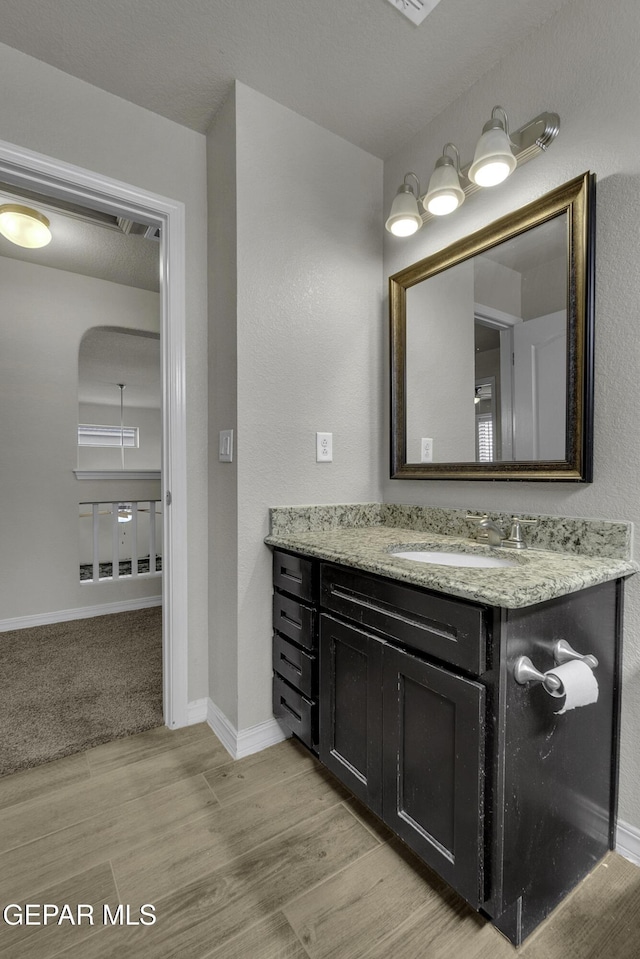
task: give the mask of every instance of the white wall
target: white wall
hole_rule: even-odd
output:
[[[414,170],[425,184],[445,141],[454,140],[464,161],[470,157],[483,123],[496,103],[505,106],[514,129],[543,110],[559,112],[562,130],[546,155],[531,161],[500,187],[474,195],[453,217],[430,223],[409,241],[386,239],[385,274],[391,273],[532,200],[588,169],[598,173],[595,380],[595,480],[592,485],[416,482],[386,481],[384,491],[385,501],[591,517],[640,522],[640,433],[638,429],[638,385],[640,378],[638,327],[640,232],[640,153],[638,149],[638,96],[640,73],[637,40],[640,30],[640,6],[633,0],[578,0],[566,6],[525,43],[511,50],[504,60],[390,160],[385,167],[385,203],[387,208],[405,171]],[[627,581],[625,628],[620,817],[640,828],[640,757],[637,746],[637,730],[640,725],[640,575]],[[386,459],[387,443],[381,444],[381,459]]]
[[[406,291],[406,366],[406,390],[412,401],[407,407],[407,462],[419,463],[421,459],[421,437],[433,439],[433,462],[471,461],[475,459],[475,417],[473,400],[474,366],[474,273],[472,261],[467,261],[411,287]],[[449,402],[451,396],[467,401]]]
[[[207,694],[207,451],[206,188],[205,137],[66,74],[6,46],[0,44],[0,136],[6,141],[185,203],[186,213],[186,377],[188,488],[189,696],[193,701]]]
[[[143,408],[124,405],[124,427],[138,428],[139,447],[125,447],[124,454],[125,469],[161,470],[161,460],[162,418],[160,409]],[[78,448],[78,468],[86,470],[117,470],[122,468],[122,451],[120,447],[106,447],[84,446]],[[120,427],[120,406],[84,403],[80,403],[78,414],[80,423],[88,425],[108,425]]]
[[[215,631],[215,646],[237,644],[237,728],[244,729],[271,718],[271,554],[262,541],[268,530],[268,508],[274,505],[379,499],[381,467],[373,437],[379,436],[382,414],[380,382],[382,341],[379,321],[382,295],[381,256],[382,162],[238,82],[235,93],[235,182],[237,301],[235,343],[228,342],[229,362],[237,355],[237,423],[217,420],[216,427],[237,427],[237,636]],[[315,462],[315,431],[334,432],[334,460],[331,464]],[[233,305],[232,289],[219,304],[213,287],[211,323],[229,322]],[[209,144],[233,135],[230,105],[220,126],[213,129]],[[211,689],[216,701],[226,677],[213,675]],[[230,143],[226,151],[228,176],[220,191],[232,181]],[[213,258],[230,254],[228,244],[225,250],[212,249]],[[216,629],[217,609],[211,608],[212,629]],[[216,165],[224,151],[218,146]],[[221,463],[217,475],[227,468]]]
[[[84,482],[76,480],[78,395],[78,352],[83,334],[94,325],[115,325],[154,332],[158,327],[158,294],[16,260],[0,257],[0,407],[0,448],[2,452],[0,478],[4,507],[0,545],[0,618],[5,619],[79,608],[159,593],[160,580],[79,586],[78,503],[90,499],[132,499],[141,495],[159,497],[159,483]]]

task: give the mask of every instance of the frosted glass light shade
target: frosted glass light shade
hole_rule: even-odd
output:
[[[427,193],[423,200],[426,209],[433,215],[437,216],[448,215],[459,207],[464,201],[465,195],[460,183],[457,171],[450,157],[443,156],[437,162],[433,173],[430,179]]]
[[[49,221],[45,216],[30,208],[16,204],[5,204],[0,207],[0,233],[7,239],[19,246],[32,249],[44,247],[50,242],[52,237],[49,227]]]
[[[390,214],[385,224],[386,229],[393,234],[400,237],[407,237],[418,231],[423,225],[422,217],[419,212],[417,200],[409,186],[402,185],[392,203]]]
[[[476,147],[473,161],[468,174],[470,180],[481,187],[490,187],[498,184],[507,178],[516,168],[517,162],[512,152],[508,136],[499,121],[490,122],[485,127]]]

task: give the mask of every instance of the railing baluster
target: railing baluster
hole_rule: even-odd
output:
[[[99,503],[92,503],[92,510],[93,536],[92,548],[93,546],[93,569],[92,578],[93,582],[98,582],[100,578],[99,557]]]
[[[155,501],[149,501],[148,505],[149,507],[149,574],[152,574],[156,572],[156,527],[155,523],[156,517],[155,509],[156,505]]]
[[[118,503],[111,503],[111,523],[112,545],[112,579],[119,579],[119,538]]]
[[[137,533],[138,501],[131,503],[132,516],[131,523],[131,532],[132,536],[131,547],[131,576],[138,576],[138,554]]]

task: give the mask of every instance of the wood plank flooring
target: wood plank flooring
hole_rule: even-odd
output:
[[[640,869],[611,853],[517,952],[367,812],[294,740],[234,763],[208,727],[203,725],[171,732],[164,727],[104,745],[66,759],[0,779],[0,906],[49,903],[91,909],[94,923],[10,925],[0,917],[0,956],[4,959],[340,959],[512,959],[518,953],[524,959],[634,959],[640,955]],[[115,914],[119,902],[130,905],[130,924],[103,925],[104,904]],[[137,924],[143,903],[155,905],[156,924]]]

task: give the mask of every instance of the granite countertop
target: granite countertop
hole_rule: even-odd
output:
[[[519,550],[482,545],[467,537],[440,533],[432,530],[406,528],[371,522],[358,526],[339,525],[333,528],[291,530],[290,524],[272,523],[272,531],[265,541],[270,546],[285,549],[484,604],[509,608],[525,607],[637,572],[640,567],[626,556],[604,556],[535,548]],[[392,556],[390,552],[405,548],[411,550],[440,550],[494,556],[516,563],[513,567],[490,568],[456,567],[422,563]]]

